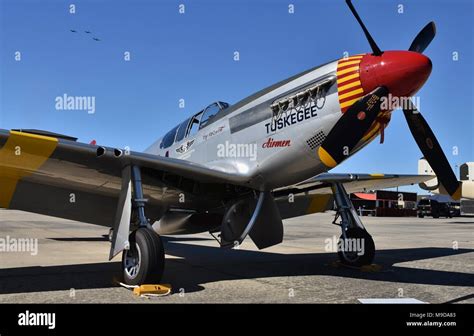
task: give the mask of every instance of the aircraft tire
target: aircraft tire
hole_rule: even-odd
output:
[[[130,250],[123,250],[122,259],[123,281],[128,285],[158,284],[161,280],[165,265],[164,248],[160,236],[151,229],[147,228],[140,228],[131,233],[129,240],[130,242]]]
[[[375,244],[371,236],[367,231],[360,228],[349,228],[346,232],[346,237],[350,239],[361,239],[364,241],[363,246],[363,253],[359,255],[357,252],[344,252],[338,248],[338,256],[341,262],[342,263],[350,266],[359,267],[365,265],[370,265],[374,259],[375,253]],[[343,241],[343,236],[341,235],[339,239],[341,241]],[[361,244],[358,246],[362,246]]]

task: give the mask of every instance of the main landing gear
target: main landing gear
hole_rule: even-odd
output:
[[[143,227],[132,232],[129,239],[130,243],[130,248],[123,251],[122,258],[123,276],[124,282],[128,285],[157,284],[161,279],[163,273],[165,261],[163,244],[160,237],[151,229]]]
[[[338,246],[338,256],[341,262],[349,266],[354,266],[358,267],[371,264],[375,254],[375,245],[371,235],[367,232],[355,210],[345,189],[342,183],[333,183],[332,189],[337,208],[337,214],[334,223],[341,226],[342,233],[339,239]],[[340,217],[340,223],[335,222]]]
[[[146,199],[144,199],[141,178],[141,173],[139,167],[133,166],[131,172],[133,191],[133,204],[136,211],[136,217],[134,224],[138,226],[129,236],[129,249],[125,249],[122,253],[123,282],[129,285],[156,284],[160,282],[164,270],[165,264],[164,248],[160,237],[151,227],[148,220],[145,215],[145,207]]]

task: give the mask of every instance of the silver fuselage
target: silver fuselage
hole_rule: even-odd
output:
[[[187,160],[221,171],[248,176],[251,186],[258,188],[272,189],[293,184],[327,171],[327,167],[321,162],[317,154],[318,147],[342,115],[337,86],[337,73],[338,61],[334,61],[302,73],[276,84],[253,95],[222,111],[223,116],[217,118],[203,128],[195,135],[182,140],[165,149],[160,148],[161,138],[147,149],[147,153]],[[274,116],[271,105],[328,80],[332,81],[315,100],[309,99],[305,104],[289,109],[278,117]],[[366,137],[354,150],[351,155],[375,138],[379,132],[372,132],[371,136]]]

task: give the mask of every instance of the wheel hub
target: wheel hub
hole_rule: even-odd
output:
[[[124,264],[124,269],[126,274],[130,279],[134,279],[137,275],[139,272],[141,264],[141,252],[139,246],[135,243],[134,247],[132,247],[128,250],[125,251]]]

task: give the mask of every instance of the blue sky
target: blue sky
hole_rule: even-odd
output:
[[[279,0],[229,1],[191,0],[117,1],[100,0],[92,1],[51,1],[0,0],[0,128],[38,128],[75,136],[85,143],[93,139],[101,144],[143,150],[158,137],[193,113],[215,100],[227,101],[232,104],[258,90],[306,69],[342,57],[344,51],[355,54],[369,51],[369,47],[359,27],[342,0]],[[472,0],[398,1],[355,0],[354,4],[380,47],[386,50],[407,49],[415,36],[427,22],[434,20],[437,25],[437,36],[425,53],[434,62],[431,77],[420,92],[421,111],[432,127],[453,166],[474,159],[473,78],[473,34],[474,6]],[[377,140],[337,168],[335,172],[417,173],[417,161],[421,154],[412,137],[400,111],[395,111],[383,146]],[[96,97],[96,112],[90,115],[85,111],[59,111],[55,109],[55,98],[64,94]],[[69,14],[69,3],[75,3],[77,13]],[[179,4],[185,4],[185,14],[178,14]],[[295,14],[288,14],[288,4],[294,4]],[[185,98],[185,109],[179,108],[178,101]],[[21,61],[14,60],[16,51],[21,51]],[[234,51],[240,52],[240,61],[234,61]],[[459,52],[459,61],[453,61],[451,54]],[[399,15],[397,6],[404,4],[404,13]],[[458,156],[452,155],[453,145],[459,148]],[[127,50],[131,56],[130,62],[123,59]],[[93,41],[93,35],[102,41]]]

